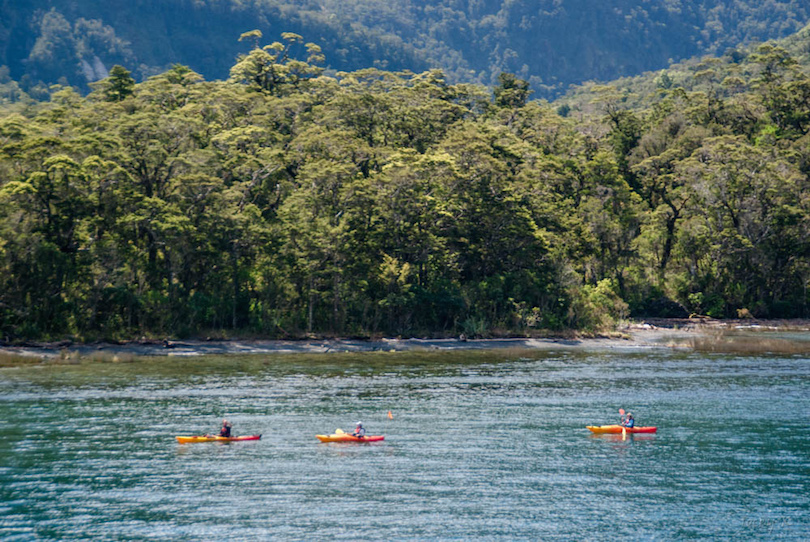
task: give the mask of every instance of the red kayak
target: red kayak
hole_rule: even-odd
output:
[[[259,440],[262,436],[260,435],[253,435],[233,437],[209,436],[176,436],[177,441],[182,444],[192,443],[213,442],[231,442],[255,440]]]
[[[626,428],[620,425],[606,425],[604,426],[586,426],[586,428],[594,433],[601,434],[621,434],[623,430],[627,433],[656,433],[658,427],[638,427]]]
[[[356,437],[346,433],[337,433],[330,435],[315,435],[321,443],[336,442],[376,442],[384,440],[384,436],[378,435],[373,435],[361,437]]]

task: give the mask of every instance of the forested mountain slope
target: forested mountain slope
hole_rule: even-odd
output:
[[[759,84],[758,77],[764,69],[774,70],[785,67],[782,63],[787,63],[791,69],[810,74],[810,25],[786,38],[769,42],[765,48],[776,48],[783,53],[784,59],[771,58],[776,64],[763,67],[761,62],[762,52],[760,45],[742,46],[726,49],[724,54],[717,56],[698,56],[668,66],[662,69],[606,82],[591,81],[573,86],[554,103],[564,111],[585,112],[595,113],[604,108],[605,100],[618,99],[623,108],[638,111],[648,110],[673,91],[700,91],[715,96],[729,96],[754,90]]]
[[[350,71],[366,67],[417,72],[441,67],[452,81],[493,85],[502,71],[515,73],[530,83],[537,96],[550,98],[571,84],[593,79],[606,80],[665,67],[673,61],[705,53],[717,54],[743,43],[785,36],[800,29],[810,18],[810,6],[799,0],[614,0],[597,2],[584,0],[271,0],[29,0],[24,2],[1,0],[0,5],[0,61],[30,94],[44,94],[48,84],[60,81],[86,88],[86,82],[103,78],[114,63],[126,66],[140,81],[177,63],[186,64],[209,79],[225,78],[237,54],[248,49],[236,41],[241,33],[257,28],[269,36],[292,30],[321,45],[329,69]]]
[[[138,84],[119,66],[86,97],[63,87],[46,103],[10,100],[0,111],[0,333],[9,340],[36,337],[116,338],[156,334],[194,335],[215,330],[279,337],[315,333],[412,335],[530,333],[540,329],[605,330],[627,315],[742,317],[809,317],[810,308],[810,80],[803,55],[810,47],[807,31],[788,40],[700,60],[631,81],[586,86],[557,104],[529,100],[528,82],[504,73],[494,88],[448,82],[442,71],[394,72],[368,68],[327,77],[320,48],[289,32],[270,45],[256,33],[245,37],[256,46],[232,65],[227,81],[206,81],[200,74],[180,65]]]

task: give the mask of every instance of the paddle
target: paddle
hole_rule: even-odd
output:
[[[622,439],[625,440],[626,436],[626,428],[624,424],[624,417],[625,413],[624,409],[619,409],[619,412],[622,417],[622,422],[621,420],[622,428]]]

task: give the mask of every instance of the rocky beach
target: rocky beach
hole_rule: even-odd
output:
[[[30,343],[0,346],[0,355],[7,358],[5,365],[40,361],[46,362],[59,360],[128,361],[141,357],[167,356],[172,357],[190,357],[207,355],[314,354],[373,352],[432,351],[510,349],[515,350],[618,349],[673,348],[731,352],[751,352],[810,353],[810,321],[775,321],[743,320],[727,321],[700,319],[678,319],[674,320],[647,320],[626,323],[611,334],[603,336],[476,338],[383,338],[371,340],[354,339],[314,338],[295,340],[271,340],[243,339],[135,340],[127,342],[78,344],[66,341],[53,343]]]

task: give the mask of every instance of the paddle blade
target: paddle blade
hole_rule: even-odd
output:
[[[625,414],[625,410],[623,409],[619,409],[619,413],[620,415],[624,415]]]
[[[387,414],[387,415],[389,419],[393,419],[393,416],[391,411],[389,410]]]
[[[344,431],[341,429],[339,428],[335,430],[335,434],[344,434]]]

